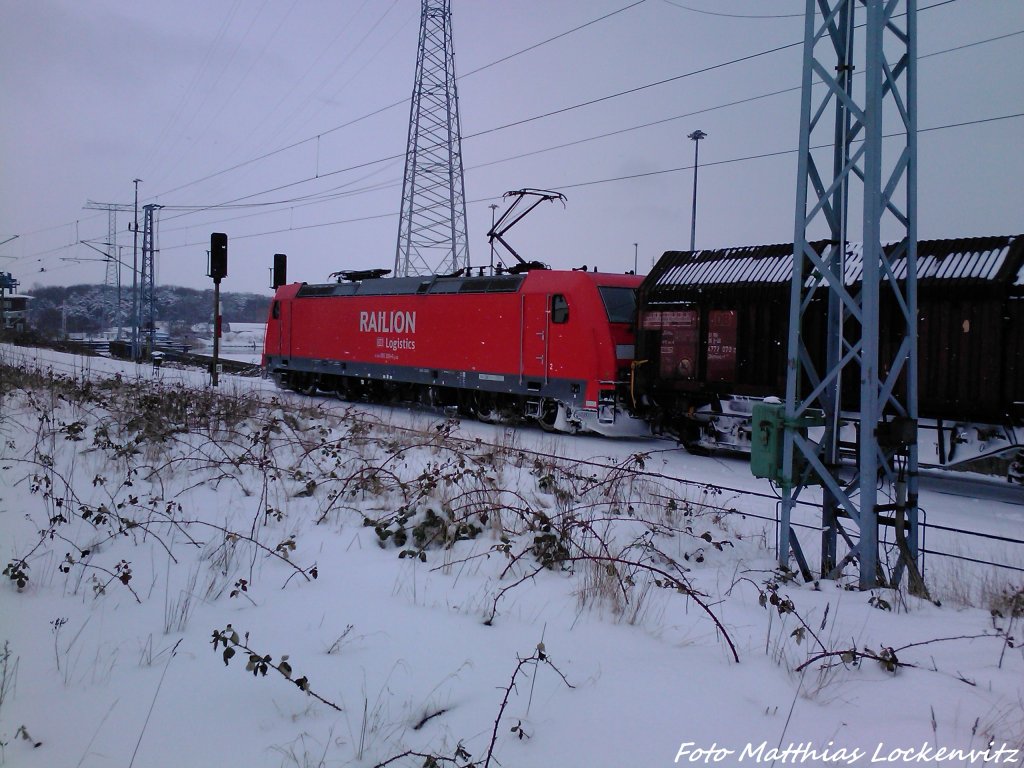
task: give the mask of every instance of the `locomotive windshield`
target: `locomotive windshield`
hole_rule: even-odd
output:
[[[636,289],[627,287],[621,287],[601,286],[599,290],[604,303],[609,321],[613,323],[634,323],[636,307]]]

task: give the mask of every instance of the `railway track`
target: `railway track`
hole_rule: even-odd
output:
[[[534,425],[498,425],[460,419],[456,433],[446,435],[446,441],[472,455],[494,448],[518,454],[529,460],[566,466],[582,476],[626,473],[677,488],[680,496],[709,511],[748,518],[775,525],[778,497],[769,483],[752,477],[745,458],[691,455],[669,438],[611,439],[594,436],[551,434]],[[996,507],[1002,515],[1019,515],[1024,507],[1024,493],[1016,486],[966,473],[931,471],[922,474],[922,529],[927,542],[921,549],[929,557],[946,558],[996,567],[1002,571],[1024,573],[1024,540],[986,524],[986,516]],[[411,404],[391,405],[340,401],[330,395],[310,396],[281,390],[266,379],[234,377],[225,380],[225,392],[249,393],[295,406],[313,404],[326,415],[345,416],[372,426],[422,439],[435,435],[452,416],[440,410]],[[142,380],[199,385],[196,369],[157,368],[101,358],[77,358],[0,347],[0,362],[9,360],[9,349],[22,354],[10,364],[37,366],[67,376],[133,374]],[[818,507],[813,500],[801,500],[794,527],[817,531]],[[1007,553],[1000,561],[972,556],[971,540],[998,541]],[[928,537],[939,538],[942,549],[927,545]]]

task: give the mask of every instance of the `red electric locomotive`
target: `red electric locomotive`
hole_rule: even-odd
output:
[[[453,406],[484,421],[533,420],[548,429],[618,435],[643,433],[647,427],[627,413],[630,372],[633,363],[636,296],[642,277],[579,271],[530,270],[520,274],[383,278],[349,273],[348,280],[325,284],[291,284],[278,287],[268,318],[263,365],[281,386],[305,392],[328,391],[348,399],[413,400],[435,406]]]

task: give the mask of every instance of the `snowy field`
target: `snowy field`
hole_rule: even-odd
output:
[[[738,459],[695,457],[656,440],[615,441],[451,421],[440,415],[286,394],[266,381],[227,376],[211,391],[204,373],[0,346],[0,544],[6,579],[0,587],[0,766],[358,766],[650,767],[676,765],[1024,765],[1024,579],[1021,572],[932,554],[925,563],[930,602],[897,590],[855,591],[854,580],[801,584],[775,571],[773,495]],[[921,501],[929,523],[1020,539],[1024,506],[940,494],[924,487]],[[1020,545],[933,530],[925,545],[939,552],[1024,567]]]
[[[262,352],[266,327],[266,323],[230,323],[227,330],[223,332],[219,347],[219,358],[260,365],[262,360]],[[203,339],[194,351],[201,354],[211,355],[213,350],[213,342],[212,338]]]

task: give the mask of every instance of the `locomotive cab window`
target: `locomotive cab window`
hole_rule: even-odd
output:
[[[635,318],[637,295],[636,289],[628,287],[601,286],[599,289],[605,308],[610,323],[633,323]]]
[[[280,302],[275,300],[272,305],[272,319],[280,319]]]
[[[567,322],[569,318],[569,305],[564,295],[556,294],[551,297],[551,321],[556,324],[563,324]]]

